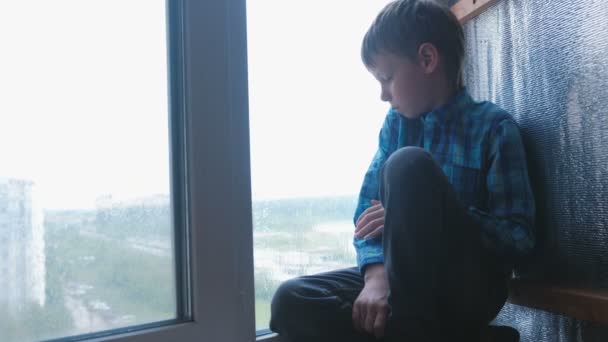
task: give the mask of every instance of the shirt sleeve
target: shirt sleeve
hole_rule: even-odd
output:
[[[535,215],[535,203],[529,180],[524,147],[518,126],[512,119],[506,119],[497,124],[489,136],[489,164],[486,181],[488,191],[487,212],[474,207],[469,207],[469,213],[479,224],[482,230],[481,234],[482,242],[486,248],[495,251],[500,255],[511,259],[524,256],[531,251],[535,243],[534,225]]]
[[[362,187],[359,195],[358,202],[353,221],[355,225],[359,217],[365,210],[371,206],[371,199],[379,200],[379,173],[383,165],[391,152],[392,146],[392,140],[396,139],[396,132],[397,128],[393,117],[393,113],[389,112],[384,122],[379,134],[379,146],[365,175]],[[366,265],[376,263],[383,263],[384,259],[382,241],[382,235],[371,239],[360,239],[354,238],[353,242],[357,255],[357,264],[362,274]]]

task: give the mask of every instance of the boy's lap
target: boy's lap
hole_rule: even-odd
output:
[[[327,294],[347,294],[354,293],[358,294],[363,288],[364,282],[362,275],[357,267],[352,267],[315,274],[302,276],[294,279],[296,285],[302,286],[308,288],[317,288],[318,290]]]

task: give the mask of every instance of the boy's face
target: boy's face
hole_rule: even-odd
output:
[[[396,111],[406,118],[416,118],[434,108],[429,108],[429,96],[431,89],[429,86],[429,77],[420,63],[407,57],[398,56],[390,53],[380,53],[374,56],[374,65],[367,68],[381,84],[381,100],[390,103],[392,109]]]

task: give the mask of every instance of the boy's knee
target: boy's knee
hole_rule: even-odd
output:
[[[284,307],[292,305],[294,294],[294,290],[296,286],[295,278],[282,283],[277,289],[273,296],[271,303],[271,310],[274,316],[274,312],[280,312]]]
[[[281,331],[282,322],[289,319],[288,315],[293,312],[297,305],[298,295],[298,289],[301,285],[297,278],[283,282],[280,286],[279,286],[274,295],[271,302],[271,322],[270,326],[272,331]]]
[[[384,180],[391,183],[400,182],[414,182],[421,176],[429,172],[434,165],[434,160],[428,151],[418,147],[404,147],[394,152],[385,163],[382,171]]]

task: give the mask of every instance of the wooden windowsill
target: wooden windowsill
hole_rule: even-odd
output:
[[[608,324],[608,289],[593,289],[559,286],[539,283],[537,282],[513,279],[509,287],[509,302],[514,304],[538,309],[572,317],[579,320],[589,321],[604,324]]]
[[[460,0],[451,7],[451,10],[456,16],[462,24],[473,18],[477,16],[493,4],[499,0]]]

